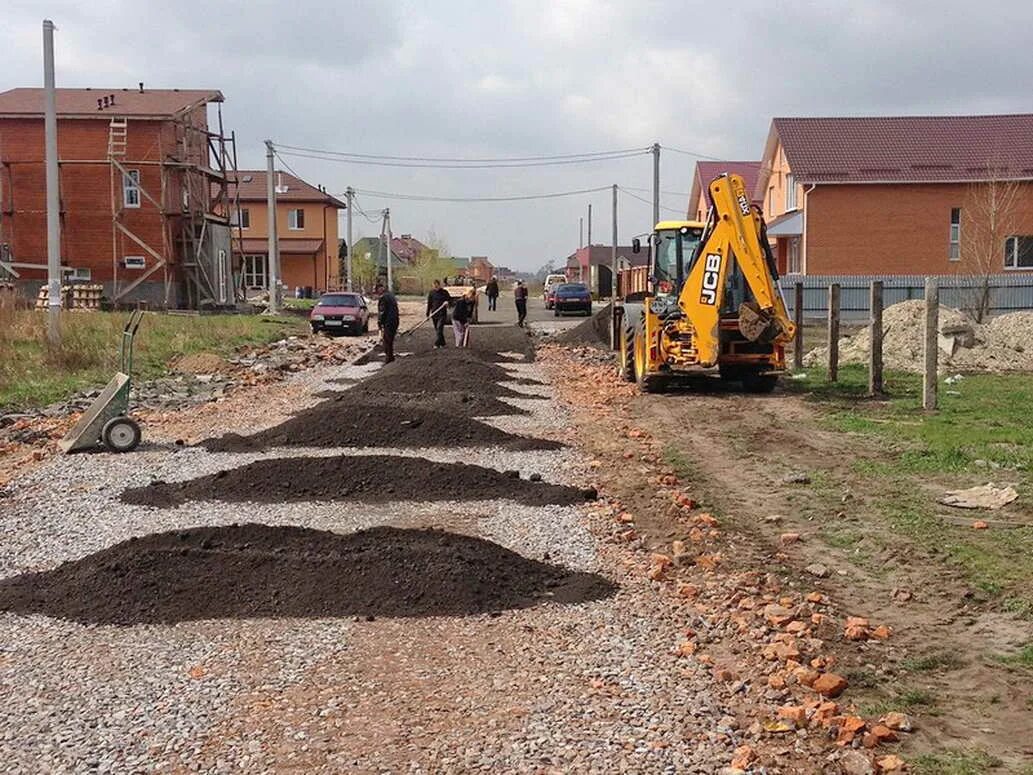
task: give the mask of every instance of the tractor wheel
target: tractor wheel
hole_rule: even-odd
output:
[[[663,392],[665,380],[660,376],[648,374],[648,345],[645,334],[644,321],[640,321],[634,332],[634,376],[641,392],[646,393],[652,393]]]
[[[109,451],[119,453],[131,451],[140,443],[142,434],[139,425],[129,417],[120,416],[108,420],[103,427],[101,436],[104,445]]]
[[[635,374],[634,354],[632,340],[634,336],[633,331],[629,331],[626,326],[621,326],[617,355],[617,373],[619,378],[624,381],[630,383],[636,381]]]

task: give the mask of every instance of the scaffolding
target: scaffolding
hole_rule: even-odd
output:
[[[127,162],[131,124],[125,117],[114,116],[109,123],[108,160],[111,178],[113,301],[117,303],[160,271],[164,286],[164,307],[173,306],[173,287],[179,287],[178,304],[190,309],[230,308],[243,298],[239,283],[243,236],[238,218],[237,170],[235,133],[225,135],[220,102],[216,102],[218,123],[217,132],[210,129],[207,121],[197,121],[198,110],[206,108],[208,100],[185,107],[170,119],[171,138],[161,131],[157,143],[158,191],[151,190],[138,179],[132,180],[136,196],[156,207],[161,217],[161,243],[153,244],[131,227],[125,193],[126,180],[131,179],[131,169],[148,160]],[[153,262],[145,271],[128,282],[120,283],[120,260],[126,240],[141,248]]]

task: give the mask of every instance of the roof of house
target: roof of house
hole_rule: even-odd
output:
[[[64,117],[95,118],[108,120],[113,117],[156,118],[167,118],[208,103],[225,101],[219,90],[159,89],[75,88],[59,88],[55,90],[57,115]],[[42,116],[44,112],[44,88],[16,88],[0,93],[0,116]],[[108,106],[104,106],[104,100],[111,97],[115,100]]]
[[[888,182],[916,183],[985,181],[991,179],[1033,179],[1033,114],[1006,115],[893,117],[773,118],[764,157],[767,173],[777,142],[781,141],[795,181],[805,183],[865,183]]]
[[[702,189],[722,173],[737,173],[743,178],[746,190],[751,192],[755,190],[757,181],[761,166],[761,161],[697,161],[693,180],[690,190],[688,204],[688,215],[690,219],[695,217],[695,211]]]
[[[345,209],[346,205],[343,201],[287,172],[277,171],[277,201],[313,202],[326,203],[340,209]],[[267,198],[267,170],[238,170],[237,175],[237,190],[240,201],[246,202],[257,201],[265,202]],[[231,185],[231,197],[233,192]]]
[[[392,252],[410,263],[425,250],[430,250],[427,246],[407,233],[397,237],[392,237],[391,242]]]
[[[377,266],[386,266],[387,261],[383,249],[381,241],[379,237],[363,237],[355,241],[353,252],[353,256],[358,256],[366,253],[370,253],[370,259],[374,261]],[[392,262],[396,262],[400,265],[405,265],[409,263],[392,248]]]

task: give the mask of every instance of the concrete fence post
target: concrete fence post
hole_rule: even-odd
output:
[[[883,392],[883,282],[879,281],[872,281],[870,289],[870,344],[869,367],[869,394],[874,396],[879,395]]]
[[[828,287],[828,325],[827,329],[828,347],[828,357],[827,376],[828,382],[838,382],[839,348],[840,306],[840,286],[837,282]]]
[[[925,332],[924,355],[923,396],[923,410],[932,411],[937,408],[938,400],[938,384],[937,379],[938,357],[938,328],[939,294],[938,282],[936,277],[927,277],[925,284]]]
[[[796,326],[796,335],[794,345],[794,361],[793,359],[794,370],[803,370],[804,340],[803,324],[804,316],[804,287],[802,282],[796,281],[794,288],[794,322]]]

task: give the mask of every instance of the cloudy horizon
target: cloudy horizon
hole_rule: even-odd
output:
[[[1020,113],[1033,111],[1033,62],[1023,45],[1033,8],[1025,2],[890,2],[798,4],[747,2],[732,8],[706,3],[515,0],[493,3],[352,0],[346,7],[320,0],[301,4],[155,4],[106,0],[90,3],[8,1],[0,41],[8,52],[0,89],[42,85],[41,22],[45,15],[55,24],[58,87],[214,88],[226,95],[223,114],[227,129],[236,130],[240,167],[264,167],[264,140],[301,147],[379,155],[478,158],[541,156],[663,145],[724,159],[759,159],[772,117],[786,115],[864,115]],[[357,203],[369,213],[390,206],[394,233],[437,234],[456,255],[488,255],[495,263],[530,271],[577,248],[579,219],[593,203],[593,243],[611,241],[609,190],[587,195],[509,203],[421,202],[360,195]],[[360,190],[444,197],[503,197],[608,187],[614,182],[631,190],[620,198],[620,243],[651,227],[649,196],[653,162],[645,155],[588,164],[500,169],[443,169],[380,167],[284,155],[300,176],[337,194],[349,185]],[[684,213],[695,157],[665,150],[661,178],[665,214]],[[356,216],[356,237],[376,235],[380,226]]]

